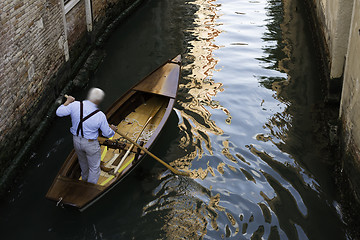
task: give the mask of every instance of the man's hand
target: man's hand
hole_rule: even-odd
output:
[[[65,95],[65,96],[67,99],[63,105],[66,106],[75,101],[75,98],[71,96]]]
[[[111,123],[110,127],[112,130],[116,132],[118,128],[114,125],[112,124]]]

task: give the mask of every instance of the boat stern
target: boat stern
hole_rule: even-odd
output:
[[[92,202],[95,199],[103,192],[104,188],[103,186],[98,185],[79,180],[60,176],[57,176],[49,190],[46,195],[46,198],[62,204],[67,205],[81,209]]]

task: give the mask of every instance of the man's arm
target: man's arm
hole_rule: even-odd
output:
[[[57,109],[56,111],[56,115],[60,117],[67,116],[71,114],[71,110],[70,106],[67,106],[70,104],[74,102],[75,100],[75,98],[71,96],[68,96],[67,99],[64,104],[60,105]]]
[[[109,138],[113,136],[114,136],[115,132],[116,129],[117,131],[117,127],[113,125],[109,126],[108,122],[104,113],[102,113],[102,120],[100,125],[100,129],[102,133],[103,136]]]
[[[65,95],[67,99],[63,105],[66,106],[75,101],[75,98],[69,95],[70,96],[66,95]]]

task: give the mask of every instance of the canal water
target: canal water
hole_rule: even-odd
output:
[[[347,239],[346,230],[336,196],[332,172],[332,164],[322,109],[324,98],[320,82],[320,67],[317,61],[304,5],[301,0],[149,0],[114,32],[102,50],[104,58],[97,71],[91,78],[87,88],[70,93],[80,100],[91,86],[103,87],[107,95],[101,108],[105,109],[125,91],[167,59],[182,53],[183,59],[182,75],[175,110],[153,150],[158,155],[176,168],[191,171],[191,177],[177,177],[150,158],[146,158],[137,169],[113,190],[83,213],[64,209],[45,199],[45,195],[53,179],[72,147],[71,137],[69,132],[70,120],[57,118],[35,148],[12,188],[0,203],[0,226],[2,239],[288,239]]]

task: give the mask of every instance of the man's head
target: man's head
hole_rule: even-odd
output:
[[[103,99],[105,95],[104,91],[98,88],[91,88],[88,93],[87,99],[92,102],[96,104],[97,105],[99,105]]]

